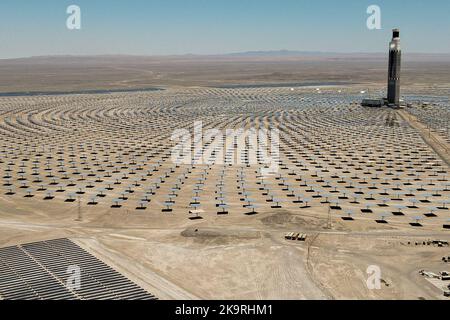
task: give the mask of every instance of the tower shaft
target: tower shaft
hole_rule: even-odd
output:
[[[400,103],[400,85],[401,63],[401,56],[400,37],[400,33],[398,29],[393,29],[393,37],[390,43],[389,54],[389,60],[388,83],[388,94],[387,98],[389,104],[393,104],[399,107]]]

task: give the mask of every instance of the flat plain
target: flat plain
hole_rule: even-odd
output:
[[[418,273],[421,269],[437,273],[450,268],[441,258],[450,255],[449,247],[432,244],[436,240],[449,241],[450,206],[450,184],[448,177],[450,58],[445,56],[412,55],[405,60],[403,95],[410,107],[403,110],[363,108],[359,104],[363,97],[384,95],[387,61],[380,55],[361,55],[311,56],[298,57],[88,57],[48,57],[0,61],[0,146],[0,247],[67,237],[160,299],[443,299],[443,291]],[[211,149],[209,141],[192,141],[191,159],[199,159],[196,150],[207,151],[209,163],[176,164],[171,157],[176,143],[171,138],[175,128],[194,132],[194,122],[202,121],[203,129],[278,129],[281,135],[274,145],[281,151],[272,159],[279,167],[268,175],[261,172],[268,167],[262,156],[251,164],[249,144],[240,155],[220,143]],[[380,289],[370,289],[367,284],[369,266],[379,266],[382,279]],[[86,93],[87,90],[139,89],[162,88],[156,91]],[[26,91],[72,93],[37,95],[9,94]],[[305,241],[284,239],[291,232],[307,235]],[[240,161],[230,165],[220,160],[237,156]]]

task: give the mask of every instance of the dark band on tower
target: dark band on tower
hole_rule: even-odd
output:
[[[393,29],[393,37],[390,43],[389,55],[388,88],[388,94],[387,99],[389,104],[393,104],[399,107],[400,103],[400,83],[401,61],[400,33],[399,29]]]

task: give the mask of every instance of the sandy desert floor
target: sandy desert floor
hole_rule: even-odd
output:
[[[422,269],[437,272],[450,269],[440,258],[450,254],[449,248],[423,244],[429,240],[450,240],[448,228],[450,185],[446,160],[448,137],[449,102],[444,89],[406,96],[415,106],[402,111],[387,109],[369,109],[359,106],[362,86],[339,87],[215,88],[174,86],[161,91],[147,92],[0,98],[0,247],[66,236],[161,299],[445,299],[442,292],[418,273]],[[171,138],[174,129],[185,129],[193,133],[195,121],[202,121],[203,129],[227,130],[240,128],[279,129],[279,139],[270,138],[273,147],[279,148],[279,155],[273,155],[269,147],[257,154],[256,163],[251,163],[251,147],[244,140],[242,153],[238,155],[219,142],[216,146],[206,138],[201,142],[192,140],[191,159],[199,159],[196,152],[209,150],[210,164],[175,164],[171,156],[176,144]],[[366,268],[379,265],[382,273],[382,287],[378,290],[368,289]],[[269,166],[264,163],[263,151],[267,151],[278,166],[271,174],[262,174]],[[289,231],[307,234],[306,242],[284,240]],[[240,163],[229,165],[220,160],[240,157]],[[424,100],[430,103],[427,107],[419,107]],[[374,85],[373,90],[381,93],[381,88]]]

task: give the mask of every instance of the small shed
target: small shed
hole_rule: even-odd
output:
[[[384,100],[382,99],[363,99],[362,103],[360,104],[364,107],[382,107],[384,104]]]

